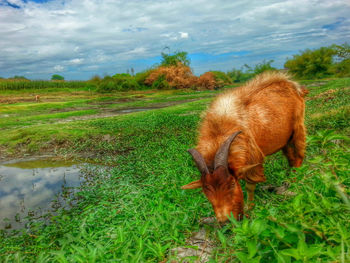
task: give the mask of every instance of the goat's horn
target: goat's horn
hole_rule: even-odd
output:
[[[191,149],[187,151],[192,155],[192,156],[195,162],[197,167],[199,170],[201,174],[209,174],[209,171],[204,159],[202,155],[195,149]]]
[[[231,135],[221,146],[217,152],[215,156],[214,165],[214,170],[220,166],[223,166],[227,168],[228,164],[228,152],[231,144],[235,137],[241,133],[241,131],[238,131]]]

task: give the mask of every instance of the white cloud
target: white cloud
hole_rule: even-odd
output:
[[[60,72],[64,71],[64,67],[60,65],[56,65],[55,67],[54,65],[54,71],[59,72]]]
[[[69,63],[72,65],[78,65],[83,63],[84,59],[80,58],[75,58],[77,59],[73,59],[69,60]]]
[[[139,1],[135,0],[125,1],[74,0],[66,1],[53,0],[41,4],[30,1],[15,0],[12,2],[22,8],[14,8],[0,4],[0,76],[5,77],[32,71],[31,78],[48,78],[55,72],[49,71],[59,65],[61,70],[65,70],[66,78],[87,79],[95,74],[124,72],[126,68],[133,67],[138,71],[144,69],[147,65],[134,62],[140,59],[150,59],[159,56],[164,47],[168,46],[172,51],[183,50],[191,53],[223,54],[243,50],[250,51],[251,56],[244,56],[241,60],[232,57],[224,61],[217,61],[210,64],[191,62],[197,74],[210,69],[227,69],[246,63],[250,64],[263,57],[275,59],[279,65],[283,64],[285,57],[300,50],[337,43],[350,42],[350,3],[344,0],[328,1],[324,0],[250,1],[198,0],[188,1],[184,0],[174,1],[151,0]],[[332,25],[338,21],[342,21],[332,27],[323,28],[324,25]],[[92,70],[77,73],[81,68]],[[98,68],[99,72],[94,72],[93,68]]]
[[[187,39],[189,36],[190,35],[186,32],[179,32],[180,36],[180,38]]]

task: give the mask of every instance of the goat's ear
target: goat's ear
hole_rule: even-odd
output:
[[[200,188],[202,187],[202,183],[201,180],[196,180],[198,181],[194,181],[188,184],[181,187],[181,189],[195,189]]]
[[[243,167],[239,168],[236,175],[237,175],[237,178],[241,178],[245,176],[243,175],[252,169],[262,164],[258,163],[257,164],[247,165]]]

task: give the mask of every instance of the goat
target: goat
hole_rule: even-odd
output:
[[[201,174],[201,179],[183,186],[182,189],[190,189],[201,188],[213,207],[218,222],[226,222],[231,213],[238,220],[242,219],[244,212],[244,199],[242,189],[239,180],[245,180],[249,206],[252,208],[256,183],[266,181],[263,165],[264,157],[282,150],[291,167],[300,167],[304,159],[306,130],[304,124],[304,113],[305,109],[304,96],[309,92],[291,79],[285,73],[275,72],[267,72],[259,75],[243,86],[226,91],[215,98],[204,115],[199,130],[198,142],[196,148],[189,150]]]

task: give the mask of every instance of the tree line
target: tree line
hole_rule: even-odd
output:
[[[206,72],[198,77],[194,75],[190,65],[190,60],[186,51],[178,51],[173,53],[161,53],[161,61],[150,68],[135,74],[133,69],[126,73],[116,74],[112,76],[106,76],[102,78],[97,75],[85,82],[90,88],[95,89],[100,92],[105,92],[135,90],[146,89],[150,88],[155,89],[185,88],[202,89],[215,89],[224,86],[244,82],[265,71],[272,70],[278,70],[272,66],[273,60],[265,60],[253,66],[245,65],[238,69],[234,68],[226,72],[218,71],[212,71]],[[331,77],[346,77],[350,76],[350,46],[347,42],[341,45],[334,45],[312,49],[307,49],[296,54],[291,58],[287,58],[283,69],[298,79],[315,79]],[[21,81],[21,85],[8,83],[3,87],[11,88],[11,85],[16,85],[16,89],[25,88],[29,80],[22,76],[15,76],[6,80],[14,82]],[[65,82],[63,76],[56,74],[52,75],[51,80]],[[0,85],[6,79],[1,79]],[[41,80],[40,86],[44,86]]]

